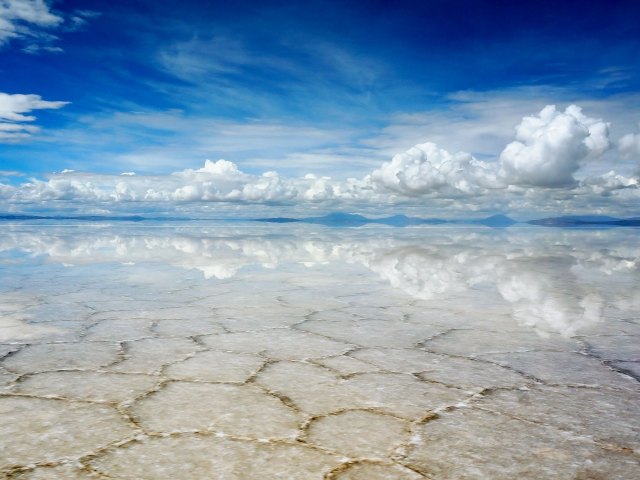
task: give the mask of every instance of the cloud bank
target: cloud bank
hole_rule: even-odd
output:
[[[451,153],[433,143],[423,143],[395,156],[362,178],[342,181],[310,174],[300,178],[288,178],[271,171],[258,175],[245,173],[234,163],[226,160],[206,161],[202,168],[184,170],[161,176],[135,175],[131,171],[121,175],[105,175],[68,171],[51,175],[45,180],[34,179],[19,186],[0,185],[0,200],[12,204],[32,204],[45,201],[119,203],[160,202],[227,202],[243,204],[315,204],[329,207],[338,205],[412,205],[464,212],[471,210],[535,211],[609,213],[634,211],[640,196],[637,175],[626,176],[612,171],[596,175],[581,175],[583,167],[597,165],[603,154],[610,149],[609,126],[605,121],[584,115],[579,107],[572,105],[563,112],[550,105],[534,116],[525,117],[515,129],[515,140],[507,145],[497,159],[482,162],[466,152]],[[35,96],[5,96],[0,96],[0,119],[8,120],[5,125],[22,127],[22,130],[4,132],[8,135],[30,134],[20,123],[34,119],[23,114],[37,108],[60,108],[65,102],[46,102]],[[619,151],[633,153],[638,138],[632,134],[620,140]]]

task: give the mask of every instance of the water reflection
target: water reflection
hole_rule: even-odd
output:
[[[493,294],[510,306],[514,321],[544,332],[554,332],[569,336],[577,334],[603,321],[605,311],[614,312],[620,318],[640,309],[640,295],[636,288],[640,283],[640,248],[635,230],[577,231],[518,229],[499,231],[483,229],[424,228],[397,230],[379,228],[342,230],[319,229],[308,226],[240,226],[232,228],[216,225],[198,228],[179,227],[155,228],[114,226],[109,228],[10,226],[0,235],[0,260],[6,268],[19,272],[25,263],[44,262],[72,266],[103,264],[141,264],[180,267],[171,274],[179,278],[183,269],[200,271],[206,281],[234,279],[257,267],[264,269],[282,269],[291,264],[330,273],[340,266],[364,267],[394,288],[423,301],[458,302]],[[14,312],[4,318],[17,328]]]

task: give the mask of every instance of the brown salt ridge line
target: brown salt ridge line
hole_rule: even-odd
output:
[[[298,324],[286,328],[303,332],[307,334],[314,335],[325,338],[332,341],[361,348],[388,348],[386,347],[369,347],[359,344],[352,342],[346,342],[345,340],[332,337],[328,335],[314,332],[307,330],[298,327]],[[419,345],[426,342],[431,340],[448,332],[442,332],[429,337],[425,340],[422,340],[413,345]],[[331,355],[334,356],[339,356],[346,355],[350,350],[338,355]],[[326,357],[312,357],[316,359],[325,358],[329,358],[328,356]],[[349,320],[347,321],[351,322],[354,320]],[[301,322],[301,324],[306,323],[306,322]]]
[[[333,354],[316,357],[305,357],[309,359],[320,359],[329,358],[335,356],[340,356],[360,346],[340,340],[324,335],[311,332],[305,330],[288,327],[276,327],[257,330],[251,330],[231,332],[230,335],[246,333],[261,333],[279,330],[294,330],[309,336],[314,336],[326,339],[336,343],[344,344],[345,350],[339,354]],[[214,351],[226,351],[232,353],[249,353],[245,351],[229,350],[224,350],[213,347],[208,347],[209,350]],[[213,337],[225,334],[204,334],[202,335],[198,335],[198,337]],[[263,353],[270,349],[266,349],[259,352],[248,352],[251,353]],[[273,359],[277,361],[281,359]]]
[[[26,465],[10,465],[0,470],[0,474],[2,474],[7,478],[12,478],[19,474],[33,470],[38,467],[52,467],[64,465],[73,462],[83,463],[81,459],[88,455],[92,455],[98,451],[114,447],[118,447],[134,440],[141,435],[145,435],[141,429],[140,431],[129,436],[124,439],[119,439],[102,446],[92,452],[76,457],[64,457],[58,460],[36,462],[32,462]],[[46,398],[40,397],[31,397],[40,399],[58,401],[59,399]],[[73,400],[66,400],[72,403],[93,403]],[[5,395],[0,394],[0,397]]]
[[[303,423],[300,429],[305,436],[312,421],[325,417],[335,415],[348,411],[365,411],[402,420],[404,422],[409,422],[410,425],[423,423],[438,418],[436,411],[448,411],[457,408],[461,401],[454,405],[444,405],[431,410],[426,410],[426,413],[418,419],[413,421],[403,417],[398,416],[381,407],[368,407],[344,408],[331,412],[325,414],[311,415],[307,412],[303,411],[290,399],[282,394],[282,399],[279,393],[271,391],[261,384],[256,385],[269,394],[274,395],[284,401],[292,403],[290,405],[284,404],[295,410],[295,412],[308,417],[307,421]],[[349,375],[337,375],[335,377],[348,378],[359,374],[351,374]],[[469,392],[469,397],[462,402],[462,403],[467,401],[477,394]],[[287,360],[287,362],[294,363],[313,363],[302,361],[291,361]],[[330,371],[333,373],[331,368],[321,365],[317,365],[320,367]],[[397,374],[394,372],[379,372],[383,374]],[[282,361],[274,361],[269,364],[278,363]],[[413,428],[410,428],[410,433],[413,433]],[[464,389],[456,388],[456,389],[464,391]],[[366,375],[364,371],[361,375]],[[403,374],[407,376],[413,374]]]
[[[307,439],[311,426],[319,420],[349,412],[367,412],[400,420],[405,426],[405,433],[411,433],[409,427],[410,421],[405,418],[395,415],[375,407],[357,407],[351,408],[345,407],[323,414],[311,415],[304,421],[299,429],[300,431],[297,440],[303,443],[309,443]]]
[[[257,446],[272,445],[296,446],[319,452],[335,458],[337,463],[340,461],[334,452],[317,445],[301,443],[296,440],[278,439],[257,439],[252,437],[237,435],[233,435],[211,429],[197,430],[185,432],[151,432],[103,447],[81,457],[77,460],[82,464],[95,468],[89,463],[98,459],[105,455],[108,451],[117,449],[126,448],[145,439],[160,438],[185,437],[200,437],[209,438],[214,437],[235,442],[244,442],[256,444]],[[99,469],[95,471],[102,473]]]
[[[504,368],[517,374],[532,382],[547,385],[546,382],[526,372],[519,370],[508,365],[503,365],[487,359],[481,358],[477,356],[467,356],[440,352],[429,350],[425,347],[420,350],[422,351],[437,355],[442,355],[453,358],[465,359],[480,363],[485,363]],[[541,350],[526,350],[528,351],[510,352],[499,352],[502,353],[523,353],[537,351]]]
[[[640,459],[640,452],[631,447],[602,441],[594,438],[590,435],[581,435],[572,429],[563,429],[555,425],[522,417],[515,414],[500,411],[476,405],[473,405],[468,408],[510,418],[520,421],[549,428],[561,433],[570,433],[578,438],[586,439],[591,443],[605,450],[614,451],[629,454]]]
[[[606,359],[594,352],[593,347],[589,344],[588,339],[590,337],[582,336],[576,339],[582,344],[582,349],[579,353],[591,358],[597,359],[599,362],[609,370],[630,378],[640,383],[640,376],[629,370],[618,367],[615,363],[623,360],[610,360]],[[636,337],[640,338],[638,335],[604,335],[607,336],[621,336]],[[631,362],[634,363],[640,363],[640,362]]]
[[[473,404],[474,399],[472,399],[468,408],[507,417],[524,422],[541,426],[553,429],[559,432],[568,432],[581,438],[586,438],[592,443],[605,450],[608,450],[631,454],[640,458],[640,452],[631,447],[615,443],[605,442],[594,438],[590,435],[582,435],[570,428],[562,428],[553,424],[548,423],[523,417],[513,413],[493,409],[489,407]],[[492,388],[485,392],[481,392],[480,396],[487,396],[499,391],[519,390],[516,388]],[[580,387],[570,387],[567,388],[582,388]]]
[[[151,373],[147,371],[141,372],[136,371],[126,372],[133,374],[154,375],[162,375],[162,370],[171,365],[182,362],[194,356],[198,352],[207,350],[199,346],[198,342],[190,337],[175,337],[173,338],[187,339],[192,341],[195,347],[198,347],[195,352],[184,354],[184,358],[159,364],[158,368]],[[148,340],[147,338],[143,339],[118,342],[122,349],[122,357],[107,365],[102,366],[101,368],[110,369],[122,363],[127,360],[136,358],[135,356],[130,354],[131,350],[128,344]],[[168,337],[153,337],[150,339],[164,339]]]
[[[384,466],[392,466],[396,465],[402,467],[415,473],[426,479],[432,479],[435,477],[430,477],[423,473],[408,465],[393,461],[388,461],[388,462],[375,459],[355,459],[342,463],[323,476],[323,480],[336,480],[340,474],[347,472],[353,467],[357,465],[364,465],[368,464]]]
[[[135,397],[131,400],[126,400],[122,402],[93,400],[89,399],[72,398],[61,395],[49,394],[42,395],[18,392],[0,392],[0,398],[8,397],[6,398],[16,397],[37,399],[44,400],[56,400],[70,403],[89,404],[99,406],[105,406],[113,408],[127,423],[135,429],[145,433],[145,429],[141,427],[139,423],[127,410],[131,404],[156,392],[164,388],[166,382],[161,380],[154,388]]]
[[[34,472],[39,469],[54,468],[60,466],[70,465],[70,462],[64,461],[62,462],[40,462],[36,464],[32,464],[25,466],[18,466],[12,467],[12,470],[8,470],[4,475],[5,479],[10,480],[27,473]],[[94,476],[98,479],[104,479],[109,480],[115,477],[108,476],[100,472],[95,471],[91,466],[81,464],[79,465],[71,464],[72,467],[75,467],[78,471],[87,473]]]
[[[518,370],[509,365],[500,364],[486,359],[474,357],[463,357],[476,361],[476,360],[494,364],[501,367],[506,368],[525,377],[533,379],[538,383],[553,387],[577,387],[621,391],[620,387],[616,386],[596,384],[576,383],[560,383],[548,382],[537,378],[530,374]],[[640,381],[633,375],[626,374],[622,369],[609,365],[607,361],[599,357],[594,354],[586,353],[579,351],[560,351],[560,353],[571,353],[584,356],[584,357],[597,359],[606,370],[633,379],[631,380]],[[511,353],[516,354],[534,352],[556,352],[552,350],[523,350],[525,351],[507,352],[495,352],[478,354],[481,356],[486,355],[490,355],[494,353]]]

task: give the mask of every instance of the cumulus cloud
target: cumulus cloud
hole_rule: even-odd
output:
[[[575,184],[574,174],[588,157],[597,158],[609,148],[608,124],[598,119],[587,117],[578,106],[571,105],[563,112],[558,111],[554,105],[548,105],[536,116],[525,117],[516,128],[516,140],[507,145],[500,155],[501,175],[508,183],[517,185],[547,187],[560,187]]]
[[[68,104],[70,102],[56,101],[46,101],[37,95],[9,94],[0,92],[0,142],[5,141],[14,141],[26,138],[39,131],[38,127],[25,123],[35,121],[36,117],[32,115],[25,115],[30,113],[34,110],[49,109],[58,109]]]
[[[640,133],[630,133],[625,135],[619,140],[618,145],[618,149],[620,153],[623,158],[628,158],[637,160],[638,164],[638,170],[640,173]]]
[[[391,161],[384,164],[373,172],[369,178],[375,184],[404,195],[419,195],[443,191],[458,192],[468,194],[476,192],[479,188],[491,188],[497,186],[497,182],[495,173],[489,164],[476,159],[468,153],[460,152],[452,154],[432,143],[425,143],[416,146],[403,153],[395,155]]]
[[[0,201],[27,204],[50,200],[81,203],[146,202],[184,203],[191,202],[230,202],[240,204],[341,206],[352,205],[366,206],[403,205],[409,208],[429,205],[430,213],[484,211],[571,213],[575,212],[612,213],[631,213],[640,198],[639,178],[614,171],[575,175],[587,163],[593,164],[610,147],[607,122],[586,116],[577,106],[570,106],[563,113],[548,105],[537,116],[525,117],[516,129],[516,140],[508,145],[499,157],[489,161],[482,161],[465,152],[451,153],[433,143],[423,143],[397,155],[360,179],[336,180],[329,177],[310,174],[297,178],[282,176],[272,171],[257,175],[244,172],[234,163],[226,160],[206,161],[201,168],[187,169],[161,176],[124,174],[106,175],[69,171],[51,175],[45,180],[34,180],[18,185],[0,185]],[[23,124],[33,120],[28,111],[37,108],[60,108],[65,102],[46,102],[35,96],[5,96],[0,98],[0,120],[6,136],[28,135],[34,127]]]

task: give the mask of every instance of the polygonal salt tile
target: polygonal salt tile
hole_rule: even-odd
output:
[[[446,358],[419,375],[423,379],[434,381],[460,388],[469,389],[504,388],[511,387],[524,386],[530,381],[518,373],[491,363],[470,360],[463,358]]]
[[[361,316],[357,314],[350,311],[345,311],[344,308],[329,310],[324,310],[316,311],[307,316],[309,320],[306,323],[314,321],[324,322],[331,321],[336,321],[338,322],[355,320],[353,321],[362,320]]]
[[[257,371],[261,368],[265,360],[257,355],[216,351],[202,351],[182,362],[169,365],[163,373],[170,378],[176,379],[218,382],[244,382]]]
[[[543,352],[538,351],[517,353],[484,355],[481,357],[535,377],[549,383],[556,384],[604,386],[634,389],[638,388],[637,382],[612,371],[595,358],[576,353],[564,352]]]
[[[346,342],[365,347],[396,347],[400,348],[411,347],[446,330],[442,327],[426,325],[418,325],[389,319],[385,320],[341,321],[312,321],[306,322],[298,328],[309,332],[317,333],[336,340]]]
[[[426,477],[400,465],[388,465],[363,462],[353,464],[346,469],[330,476],[328,478],[332,480],[420,480]]]
[[[410,375],[386,373],[369,373],[354,376],[344,381],[344,386],[350,391],[365,399],[369,406],[378,408],[395,415],[409,419],[421,418],[430,411],[454,405],[470,396],[461,390],[437,384],[423,382]]]
[[[198,319],[183,318],[181,319],[176,319],[158,320],[156,324],[153,328],[153,332],[161,336],[175,336],[184,337],[202,335],[224,333],[224,329],[217,321],[206,319]]]
[[[542,337],[533,332],[498,332],[478,330],[455,330],[425,342],[425,348],[431,352],[465,356],[475,356],[481,354],[513,352],[520,352],[532,350],[549,350],[570,351],[578,349],[578,344],[573,340],[550,334],[546,337]]]
[[[636,335],[608,335],[606,336],[596,336],[586,337],[585,339],[590,351],[599,357],[607,360],[630,361],[640,361],[640,336]]]
[[[305,289],[289,293],[278,295],[279,300],[287,305],[296,307],[297,308],[305,308],[310,311],[319,310],[329,310],[344,307],[347,302],[335,297],[335,292],[332,293],[333,296],[329,295],[326,296],[318,295],[318,292],[312,289]]]
[[[276,311],[262,310],[254,313],[253,309],[245,309],[239,310],[233,310],[227,313],[225,311],[217,312],[220,317],[220,323],[228,330],[232,332],[255,331],[273,328],[285,328],[303,321],[307,312],[303,310],[293,308],[287,309],[276,309]]]
[[[125,355],[125,359],[109,369],[118,372],[153,374],[157,374],[162,368],[162,367],[171,363],[184,360],[194,353],[202,349],[199,345],[192,340],[187,338],[152,338],[126,343]]]
[[[49,395],[81,400],[101,402],[121,402],[132,399],[154,388],[160,380],[158,377],[136,374],[121,374],[101,372],[67,371],[65,372],[48,372],[31,375],[23,379],[15,386],[14,391],[18,393],[24,393],[37,396],[45,396]]]
[[[94,341],[112,341],[116,342],[136,340],[152,336],[150,329],[151,324],[150,320],[133,318],[133,319],[123,318],[125,319],[107,319],[103,320],[89,328],[86,335],[85,340]]]
[[[443,356],[431,353],[418,349],[412,349],[406,348],[402,349],[392,348],[364,348],[349,353],[349,355],[368,363],[373,364],[383,369],[400,373],[418,373],[429,369],[442,360]]]
[[[402,321],[405,311],[404,306],[400,307],[373,306],[378,303],[376,296],[365,295],[367,296],[358,296],[357,299],[351,298],[351,303],[356,303],[343,309],[344,312],[352,313],[365,320]],[[429,322],[420,322],[424,324],[429,324]]]
[[[119,345],[111,343],[97,343],[82,342],[78,343],[42,344],[29,345],[18,352],[4,359],[1,364],[10,371],[20,373],[29,373],[53,370],[96,369],[114,362],[118,357]]]
[[[451,357],[429,353],[416,349],[363,349],[350,353],[354,357],[379,366],[390,371],[405,373],[420,373],[420,378],[466,389],[478,389],[496,387],[524,386],[527,382],[526,378],[508,369],[486,362],[464,358]]]
[[[21,314],[14,314],[11,313],[0,316],[0,341],[7,342],[25,342],[52,337],[58,338],[62,336],[68,336],[68,332],[64,329],[52,324],[46,323],[33,323],[26,318]]]
[[[404,463],[436,480],[457,480],[478,479],[507,480],[518,479],[537,480],[542,478],[565,479],[635,478],[640,467],[640,461],[633,455],[602,449],[587,438],[567,435],[552,427],[519,420],[511,417],[473,409],[458,409],[417,427],[416,434]]]
[[[560,429],[573,432],[579,435],[589,436],[603,443],[640,450],[640,394],[628,392],[586,388],[540,387],[524,390],[499,390],[478,399],[474,404],[486,409],[548,425],[552,425]]]
[[[276,398],[267,394],[257,387],[249,385],[208,384],[202,383],[172,382],[156,393],[135,403],[131,408],[132,413],[146,429],[159,432],[166,432],[214,429],[228,434],[250,436],[256,438],[294,438],[301,420],[300,416],[291,410]]]
[[[346,411],[333,415],[329,415],[315,419],[309,427],[306,438],[307,442],[332,450],[341,455],[355,458],[362,457],[385,457],[391,454],[393,449],[404,441],[408,433],[407,423],[395,417],[364,411]]]
[[[191,305],[187,302],[181,301],[179,296],[176,303],[181,306],[170,306],[158,309],[147,309],[136,313],[141,317],[153,320],[172,320],[170,319],[185,321],[184,319],[206,319],[210,318],[212,314],[211,309],[205,306]],[[178,295],[182,296],[182,291]]]
[[[342,356],[331,357],[316,361],[316,363],[323,365],[336,371],[343,375],[348,375],[358,373],[366,373],[379,371],[379,368],[374,365],[346,355],[340,355]]]
[[[70,465],[60,465],[62,466],[50,467],[40,467],[33,470],[22,473],[13,476],[11,477],[21,480],[94,480],[104,478],[98,474],[78,466]]]
[[[178,436],[149,438],[118,449],[113,449],[91,462],[97,471],[122,480],[194,479],[229,480],[268,479],[306,480],[322,480],[325,475],[339,464],[339,460],[331,455],[303,446],[280,443],[276,444],[242,441],[198,435],[181,435]]]
[[[342,379],[331,371],[317,365],[295,362],[279,362],[268,366],[258,374],[255,382],[291,400],[299,408],[307,413],[316,415],[325,414],[342,409],[355,408],[364,408],[369,406],[365,397],[360,396],[346,387]]]
[[[69,457],[76,457],[87,454],[100,447],[115,441],[128,438],[136,431],[111,407],[81,403],[74,403],[58,400],[17,397],[0,397],[0,449],[3,453],[0,462],[0,468],[15,465],[21,465],[39,462],[48,462]]]
[[[302,410],[311,414],[320,415],[343,409],[376,408],[404,418],[420,418],[433,409],[457,403],[468,396],[465,392],[440,385],[426,383],[408,375],[386,373],[373,373],[356,375],[345,380],[327,369],[311,364],[288,362],[279,362],[268,366],[255,378],[257,383],[290,399]]]
[[[258,353],[263,352],[265,356],[277,360],[297,360],[319,358],[341,354],[353,347],[347,344],[304,332],[286,329],[272,329],[258,332],[234,333],[203,337],[202,341],[210,348],[218,350],[225,350],[246,353]]]

